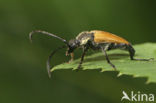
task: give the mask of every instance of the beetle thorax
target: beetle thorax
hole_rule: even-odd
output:
[[[86,31],[79,33],[79,35],[75,38],[80,42],[80,46],[87,44],[87,43],[89,40],[93,40],[94,37],[92,32]]]

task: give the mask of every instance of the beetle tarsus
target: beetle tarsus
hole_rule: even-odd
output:
[[[140,59],[134,58],[135,52],[134,47],[133,49],[132,45],[128,45],[127,47],[129,48],[127,48],[130,54],[130,58],[131,60],[142,61],[149,61],[154,60],[154,58],[146,59]]]
[[[78,70],[82,69],[82,64],[83,63],[79,64],[76,70]]]
[[[142,61],[150,61],[154,60],[154,58],[146,59],[134,59],[134,58],[131,60]]]
[[[116,71],[116,68],[114,64],[112,64],[108,58],[107,56],[106,59],[109,65],[110,64],[112,66],[115,71]]]
[[[79,65],[76,70],[77,72],[80,68],[81,70],[81,65]]]
[[[109,63],[113,68],[116,72],[116,68],[114,64],[110,63]]]

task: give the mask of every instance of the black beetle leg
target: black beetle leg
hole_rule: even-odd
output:
[[[83,47],[83,51],[80,62],[77,68],[78,69],[80,69],[83,62],[84,58],[85,55],[87,50],[88,50],[88,47]]]
[[[137,59],[139,58],[135,59],[137,58],[133,58],[130,60],[142,61],[147,61],[154,60],[154,58],[146,59]]]
[[[102,46],[101,48],[105,56],[108,63],[116,70],[116,69],[115,65],[111,63],[108,56],[106,52],[106,48],[105,50]]]
[[[142,59],[134,58],[134,55],[131,54],[134,54],[130,52],[130,56],[131,60],[142,61],[147,61],[154,60],[154,58],[146,59]]]
[[[130,45],[129,44],[128,48],[130,56],[131,61],[132,60],[141,61],[147,61],[154,60],[154,58],[146,59],[138,59],[134,58],[135,52],[134,48]]]

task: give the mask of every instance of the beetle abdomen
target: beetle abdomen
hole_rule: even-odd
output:
[[[129,45],[128,45],[124,43],[116,44],[118,43],[113,43],[109,44],[108,50],[117,49],[128,50]]]
[[[94,31],[90,31],[94,33],[94,42],[97,43],[115,43],[119,44],[122,43],[126,44],[130,44],[128,41],[118,36],[108,32],[95,30]]]

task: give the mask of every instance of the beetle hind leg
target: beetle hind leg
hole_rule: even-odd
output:
[[[130,56],[131,61],[132,60],[141,61],[149,61],[154,60],[154,58],[144,59],[142,59],[134,58],[135,52],[134,48],[130,45],[128,45],[128,48],[127,48],[129,52]]]
[[[106,52],[106,49],[103,47],[101,47],[102,51],[104,54],[106,58],[108,64],[110,64],[114,69],[115,71],[116,69],[116,68],[114,64],[112,64]]]
[[[133,58],[130,60],[142,61],[149,61],[154,60],[154,58],[144,59]]]

